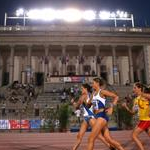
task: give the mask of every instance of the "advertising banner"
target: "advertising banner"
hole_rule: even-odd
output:
[[[41,125],[41,120],[30,120],[30,129],[40,129]]]
[[[21,129],[19,128],[24,129],[29,129],[30,128],[29,121],[27,120],[21,120],[21,123],[20,120],[10,120],[10,129]]]
[[[0,120],[0,129],[10,129],[10,124],[9,120]]]

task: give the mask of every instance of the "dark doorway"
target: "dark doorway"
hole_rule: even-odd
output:
[[[70,72],[69,71],[68,76],[75,76],[76,75],[75,72]]]
[[[106,81],[108,81],[107,76],[107,72],[101,72],[101,77]]]
[[[101,77],[106,81],[108,81],[107,73],[107,69],[106,65],[101,65],[100,67],[101,73]]]
[[[2,86],[10,84],[9,83],[9,72],[4,72],[3,75],[2,82]]]
[[[137,71],[134,71],[134,82],[139,82],[140,79],[138,77]]]
[[[38,72],[36,73],[35,74],[35,82],[37,86],[42,86],[44,83],[44,73]]]
[[[141,82],[144,84],[146,84],[146,77],[145,70],[143,68],[141,71]]]

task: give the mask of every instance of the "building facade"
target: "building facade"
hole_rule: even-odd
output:
[[[119,84],[124,85],[127,81],[132,83],[138,81],[149,84],[150,82],[150,28],[137,28],[115,27],[80,26],[78,25],[50,25],[48,26],[12,26],[0,27],[0,85],[4,85],[12,83],[14,81],[18,81],[24,83],[39,82],[45,80],[50,76],[86,76],[100,76],[107,80],[108,83],[113,84]]]

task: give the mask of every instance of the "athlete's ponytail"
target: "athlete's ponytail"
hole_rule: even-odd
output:
[[[102,86],[106,84],[105,80],[101,78],[97,78],[99,77],[95,78],[92,80],[100,84],[98,85],[101,86]]]
[[[89,84],[85,83],[83,83],[82,86],[83,87],[86,89],[87,89],[88,93],[92,93],[92,88]]]

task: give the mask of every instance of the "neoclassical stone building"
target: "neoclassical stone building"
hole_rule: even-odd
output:
[[[22,83],[38,82],[42,77],[53,76],[58,76],[93,75],[103,76],[110,84],[125,84],[128,79],[131,83],[138,80],[148,84],[150,83],[150,29],[148,28],[105,27],[94,26],[64,25],[54,25],[44,26],[12,26],[0,27],[0,85],[11,83],[14,81],[24,82]]]

